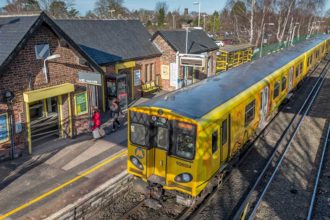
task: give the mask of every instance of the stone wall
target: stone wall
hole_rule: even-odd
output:
[[[92,219],[95,215],[97,210],[116,198],[122,192],[130,187],[130,183],[132,179],[132,175],[128,175],[126,171],[125,171],[115,177],[97,188],[74,203],[69,205],[61,210],[60,210],[44,220],[69,220]]]

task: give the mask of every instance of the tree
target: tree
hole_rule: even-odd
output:
[[[95,8],[94,10],[96,15],[103,18],[111,18],[111,16],[119,15],[120,14],[124,16],[128,14],[128,10],[123,6],[124,2],[124,0],[97,0],[95,4]]]
[[[155,10],[157,14],[157,19],[158,27],[163,27],[165,22],[165,16],[168,9],[168,6],[166,2],[162,1],[163,2],[158,2],[157,1]]]
[[[8,13],[15,13],[28,12],[32,12],[41,11],[40,6],[37,0],[7,0],[7,5],[2,9]]]

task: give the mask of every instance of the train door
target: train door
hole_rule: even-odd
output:
[[[155,163],[154,170],[154,174],[159,177],[165,178],[166,180],[167,157],[167,153],[169,148],[169,127],[168,122],[163,119],[161,119],[154,122],[154,128],[156,132],[155,136],[156,144],[154,156],[154,165]]]
[[[289,71],[289,91],[291,91],[293,87],[293,80],[294,66],[292,66]]]
[[[261,92],[260,97],[261,98],[260,117],[259,127],[262,129],[265,126],[268,112],[268,108],[269,88],[267,85],[266,88],[265,86]]]
[[[222,121],[220,125],[221,138],[220,141],[220,160],[221,164],[227,161],[230,156],[230,115],[228,115],[228,117],[223,120]]]

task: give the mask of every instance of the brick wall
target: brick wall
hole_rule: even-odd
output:
[[[47,26],[43,24],[28,41],[11,63],[10,63],[5,71],[1,74],[0,79],[2,83],[0,85],[0,93],[8,89],[14,92],[15,96],[14,106],[15,122],[21,122],[23,126],[23,132],[16,136],[16,145],[22,145],[26,144],[27,131],[25,130],[26,124],[25,106],[23,99],[23,93],[30,90],[35,90],[47,87],[58,85],[65,83],[73,83],[77,87],[85,89],[84,86],[77,82],[77,73],[80,71],[92,71],[89,67],[79,64],[79,55],[67,46],[64,47],[60,46],[59,39],[53,31]],[[37,60],[35,53],[35,44],[49,44],[51,54],[58,54],[62,57],[54,60],[48,61],[48,69],[49,83],[45,83],[45,77],[42,71],[43,64],[43,60]],[[63,96],[63,113],[67,122],[68,116],[68,100],[66,96]],[[86,122],[84,123],[79,120],[81,119],[76,117],[74,127],[79,126],[79,130],[75,134],[79,134],[81,129],[80,126],[86,126]],[[0,113],[6,112],[7,108],[5,104],[0,104]],[[72,114],[74,111],[74,103],[71,95]],[[6,147],[5,146],[10,143],[0,144],[0,148]]]
[[[161,51],[162,52],[162,56],[160,58],[160,63],[159,65],[161,69],[161,65],[166,65],[170,66],[171,63],[175,63],[176,61],[176,52],[159,34],[153,41]],[[162,89],[167,90],[174,90],[175,88],[170,86],[170,80],[166,79],[161,79],[161,83]]]

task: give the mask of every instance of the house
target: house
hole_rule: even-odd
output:
[[[175,30],[157,31],[152,37],[152,42],[158,47],[162,54],[160,58],[161,70],[161,82],[160,84],[163,90],[173,90],[192,84],[210,76],[215,75],[216,69],[216,53],[219,48],[216,44],[203,30],[197,29]]]
[[[103,77],[103,106],[109,108],[112,98],[117,97],[120,99],[122,108],[126,108],[129,103],[141,97],[141,85],[152,81],[157,84],[160,79],[160,65],[159,63],[161,54],[157,47],[150,42],[151,36],[147,30],[140,21],[136,20],[56,20],[56,22],[61,28],[67,34],[79,45],[81,49],[103,69],[105,73]]]
[[[44,13],[36,15],[26,16],[0,17],[0,135],[0,151],[5,154],[14,142],[19,149],[27,149],[32,154],[32,146],[42,139],[53,136],[66,138],[81,134],[89,130],[89,119],[91,112],[90,98],[95,88],[79,81],[79,73],[89,73],[98,76],[104,73],[98,64],[78,45],[51,19]]]

